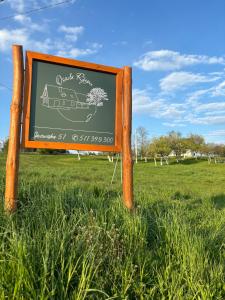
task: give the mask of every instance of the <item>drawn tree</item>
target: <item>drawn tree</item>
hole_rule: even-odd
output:
[[[103,101],[109,101],[107,93],[101,88],[94,88],[87,94],[87,98],[86,100],[89,105],[103,106]]]

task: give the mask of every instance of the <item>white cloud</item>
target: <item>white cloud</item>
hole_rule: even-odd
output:
[[[31,18],[25,15],[19,14],[15,16],[14,15],[14,20],[21,24],[21,25],[25,26],[26,30],[33,31],[39,31],[41,32],[46,31],[46,24],[47,23],[43,22],[40,24],[39,24],[32,22]]]
[[[216,125],[225,124],[225,116],[223,115],[221,116],[210,116],[196,117],[196,116],[189,118],[189,122],[192,124],[207,125]]]
[[[26,49],[33,50],[31,49],[38,51],[47,52],[54,49],[54,47],[57,47],[56,42],[48,38],[44,40],[37,40],[33,39],[29,36],[32,34],[25,29],[26,28],[22,28],[20,29],[16,29],[8,30],[6,29],[0,30],[0,51],[4,52],[8,52],[13,44],[18,44],[22,45]]]
[[[216,72],[211,72],[208,74],[212,75],[223,76],[224,74],[224,72],[218,71]]]
[[[170,118],[174,119],[175,118],[180,118],[185,111],[178,108],[174,106],[174,104],[169,105],[169,103],[167,108],[165,108],[165,109],[161,114],[162,117]]]
[[[96,54],[102,46],[102,45],[97,43],[93,43],[91,47],[83,49],[74,47],[73,48],[69,48],[66,50],[59,50],[56,55],[68,57],[75,58],[82,56],[88,56],[86,55]],[[61,47],[60,49],[62,49]]]
[[[155,93],[153,89],[149,90],[145,89],[143,90],[135,89],[133,92],[133,107],[134,113],[139,113],[146,114],[161,121],[163,126],[170,128],[178,128],[190,125],[201,126],[225,126],[225,87],[224,72],[195,73],[182,71],[171,73],[158,81],[161,91]],[[178,94],[182,101],[177,103],[178,99],[174,100],[178,90],[183,92]],[[190,93],[190,86],[193,90],[195,88],[194,92]],[[202,89],[195,90],[200,87]],[[211,99],[217,97],[217,99]]]
[[[224,136],[225,138],[225,130],[223,129],[219,130],[216,130],[212,131],[205,135],[209,136],[218,137],[223,137]]]
[[[153,41],[152,43],[152,40],[148,40],[144,42],[143,47],[147,47],[151,45],[152,45]]]
[[[61,50],[57,52],[57,53],[58,56],[62,56],[74,58],[81,56],[84,56],[96,53],[96,50],[94,49],[88,49],[90,48],[84,49],[76,48],[72,48],[67,51],[61,51]]]
[[[208,98],[223,97],[225,96],[225,81],[222,81],[222,82],[211,87],[207,89],[203,89],[197,90],[192,93],[189,94],[187,99],[186,102],[188,104],[193,105],[191,106],[196,106],[200,104],[199,102],[199,98],[200,100],[204,95],[204,98]],[[212,74],[211,72],[210,74]]]
[[[221,115],[225,115],[225,110],[212,110],[204,112],[205,116],[210,116]]]
[[[69,27],[64,25],[62,25],[59,27],[59,31],[65,33],[65,38],[69,41],[76,42],[78,38],[84,31],[84,27],[82,26],[73,27]]]
[[[199,73],[183,72],[173,72],[159,81],[161,92],[154,92],[154,89],[142,89],[144,90],[136,89],[133,92],[133,109],[134,113],[142,113],[161,120],[163,126],[174,128],[188,126],[188,124],[203,126],[208,126],[212,125],[216,126],[221,125],[225,125],[225,100],[224,96],[225,90],[224,72],[212,72],[205,74]],[[200,85],[202,88],[203,84],[206,88],[198,89],[191,93],[187,88]],[[178,102],[177,96],[175,99],[177,90],[183,92],[178,94],[182,101]],[[212,98],[215,98],[219,98],[212,101]]]
[[[36,30],[31,26],[28,29],[24,27],[19,29],[4,29],[0,30],[0,52],[7,52],[11,50],[11,44],[19,44],[23,45],[24,49],[39,51],[58,55],[68,57],[72,57],[85,56],[97,53],[102,46],[101,44],[95,42],[93,43],[89,43],[87,48],[83,48],[75,47],[66,41],[65,42],[65,38],[47,38],[43,39],[37,38],[35,34]],[[62,31],[66,36],[66,40],[68,39],[68,34],[71,35],[71,40],[73,34],[73,40],[77,39],[79,34],[85,29],[82,26],[78,27],[71,27],[61,26]],[[21,22],[26,20],[21,17]],[[29,25],[34,25],[33,23]],[[54,36],[54,34],[51,35]]]
[[[27,1],[23,0],[12,0],[8,2],[10,3],[9,4],[11,8],[17,12],[22,13],[24,12],[26,6],[25,2]]]
[[[31,18],[25,15],[19,14],[15,16],[14,15],[14,20],[15,20],[22,24],[30,23],[31,22]]]
[[[184,67],[191,66],[199,64],[220,64],[225,65],[225,57],[218,57],[214,56],[212,57],[204,55],[182,54],[178,52],[169,50],[159,50],[157,51],[150,51],[141,56],[138,60],[134,62],[134,66],[135,66],[146,71],[159,71],[178,70]]]
[[[178,103],[168,102],[172,100],[168,98],[166,100],[161,98],[157,98],[157,94],[151,96],[149,90],[133,89],[133,113],[146,114],[152,117],[162,120],[162,125],[167,127],[176,128],[187,126],[188,124],[201,125],[225,125],[225,102],[196,103],[196,106],[189,105],[186,101],[182,103]]]
[[[211,90],[211,88],[207,89],[204,89],[198,90],[192,93],[190,93],[186,101],[187,104],[190,104],[194,106],[198,104],[198,99],[200,99],[203,95],[207,95]]]
[[[225,109],[225,102],[215,102],[211,103],[199,104],[200,105],[196,106],[195,111],[197,112],[208,111],[212,111],[212,112],[216,111],[220,111]]]
[[[168,127],[174,128],[181,127],[185,127],[186,125],[182,123],[175,122],[173,123],[174,122],[169,123],[167,122],[163,122],[162,125]]]
[[[50,39],[51,38],[46,38],[46,39],[42,41],[34,40],[29,40],[27,47],[31,50],[39,51],[44,53],[48,53],[48,52],[53,50],[55,46],[56,49],[57,47],[57,43]]]
[[[189,72],[174,72],[160,80],[160,87],[163,92],[169,92],[178,90],[183,89],[187,88],[186,87],[194,85],[198,83],[202,83],[215,81],[219,79],[219,77],[215,77],[207,76],[201,74],[197,74]]]
[[[11,49],[11,45],[14,44],[16,44],[27,45],[28,43],[29,36],[27,30],[24,28],[20,28],[22,29],[11,29],[13,30],[4,29],[0,30],[0,51],[4,51],[2,52],[8,51]]]
[[[225,81],[222,82],[215,87],[212,92],[212,96],[225,96]]]
[[[132,92],[133,100],[133,112],[136,113],[147,113],[153,115],[154,115],[157,117],[164,106],[164,101],[163,99],[155,100],[151,99],[149,95],[147,90],[133,89],[133,94]]]
[[[36,9],[44,6],[55,5],[63,1],[58,0],[27,0],[11,0],[6,2],[14,11],[21,14],[28,10]],[[70,3],[71,4],[75,2],[77,0],[72,0]],[[65,3],[64,5],[69,4],[67,3]],[[62,5],[59,6],[63,6],[63,3]]]
[[[112,43],[113,46],[127,46],[128,44],[128,42],[124,40],[122,41],[117,41]]]
[[[95,42],[91,43],[89,42],[87,43],[88,47],[98,50],[102,48],[104,46],[102,44]]]
[[[180,118],[185,111],[182,108],[183,105],[175,103],[168,103],[163,99],[155,99],[150,96],[148,91],[146,90],[134,89],[133,92],[133,112],[136,113],[145,113],[156,118],[162,117],[161,118],[169,119]]]

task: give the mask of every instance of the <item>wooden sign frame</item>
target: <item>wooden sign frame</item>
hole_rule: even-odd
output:
[[[22,145],[26,147],[39,148],[51,148],[74,149],[70,146],[75,145],[75,149],[80,150],[92,150],[97,149],[101,151],[106,151],[121,152],[122,156],[123,200],[124,206],[130,210],[134,209],[133,194],[133,166],[131,144],[132,122],[132,69],[127,66],[121,69],[66,59],[38,53],[32,52],[27,52],[25,86],[25,105],[22,109],[24,85],[23,49],[21,45],[12,45],[13,59],[13,89],[10,119],[10,126],[8,152],[6,166],[5,201],[5,211],[8,213],[16,212],[18,199],[18,186],[19,158],[21,135],[21,125],[23,128],[23,138]],[[34,58],[43,61],[51,61],[66,65],[74,65],[91,70],[95,70],[112,74],[116,74],[116,126],[115,130],[116,142],[115,146],[71,144],[62,143],[42,142],[29,141],[30,107],[31,87],[32,61]],[[23,124],[21,121],[21,116],[23,112]]]
[[[91,63],[84,62],[50,55],[43,54],[35,52],[27,51],[26,54],[25,87],[24,108],[23,119],[22,144],[22,148],[46,148],[55,149],[78,150],[96,151],[117,152],[121,152],[122,148],[122,108],[123,86],[123,69],[112,67]],[[32,68],[34,60],[61,65],[80,68],[86,70],[94,71],[116,75],[116,99],[115,118],[114,145],[83,144],[79,143],[51,142],[52,141],[34,141],[29,139],[30,113],[31,102],[32,80]]]

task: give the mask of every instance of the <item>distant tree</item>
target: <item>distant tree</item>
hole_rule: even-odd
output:
[[[163,157],[168,165],[168,155],[170,154],[171,150],[171,148],[168,137],[164,136],[162,136],[158,139],[157,146],[157,151],[160,156],[161,164],[162,166],[163,162]]]
[[[200,136],[202,135],[195,134],[191,134],[186,138],[186,142],[188,146],[195,154],[196,160],[197,158],[197,153],[200,153],[202,156],[202,153],[204,153],[205,146],[205,142],[204,137]]]
[[[131,143],[132,156],[133,156],[137,164],[137,144],[136,146],[137,142],[136,135],[136,130],[135,132],[132,136]]]
[[[136,129],[136,131],[137,147],[139,151],[141,158],[141,161],[144,157],[145,161],[147,161],[148,147],[148,131],[143,127],[141,126]]]
[[[3,146],[3,150],[6,154],[8,152],[9,138],[7,138],[4,142]]]
[[[157,165],[157,157],[158,153],[157,150],[158,152],[157,145],[157,138],[153,138],[149,144],[148,147],[148,152],[151,157],[153,157],[155,165],[156,167]]]
[[[208,162],[210,165],[212,158],[213,156],[214,158],[214,144],[210,143],[205,143],[202,147],[202,154],[203,154],[208,158]]]
[[[3,146],[3,150],[6,154],[8,152],[9,138],[7,138],[4,142]],[[32,148],[21,148],[20,151],[23,152],[36,152],[36,149]]]
[[[68,153],[66,150],[62,149],[51,149],[39,148],[38,150],[37,148],[37,153],[42,154],[48,155],[49,154],[55,155],[60,154],[64,154]]]
[[[149,152],[153,155],[155,163],[156,166],[156,158],[159,157],[160,157],[160,163],[162,166],[163,162],[163,159],[165,159],[167,165],[168,163],[168,156],[171,151],[171,146],[170,148],[169,140],[167,136],[162,136],[158,138],[154,138],[151,142],[149,146]]]
[[[186,144],[184,139],[182,138],[181,133],[173,131],[170,131],[168,135],[168,141],[171,151],[173,151],[176,157],[177,162],[179,162],[179,159],[181,156],[186,150],[187,145]]]
[[[38,152],[37,151],[37,149],[35,148],[21,148],[21,150],[20,151],[24,153]]]
[[[219,146],[219,144],[215,144],[213,148],[214,154],[214,160],[216,164],[219,158],[224,156],[225,152],[225,146],[220,144]]]

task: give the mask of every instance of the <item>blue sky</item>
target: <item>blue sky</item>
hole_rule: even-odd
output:
[[[47,5],[62,2],[62,0],[6,0],[0,3],[0,106],[0,140],[8,136],[11,95],[12,75],[11,44],[22,44],[25,50],[30,50],[120,67],[127,65],[133,66],[133,129],[142,126],[146,127],[150,137],[165,134],[172,130],[180,131],[183,135],[194,133],[203,135],[208,142],[225,143],[225,0],[169,0],[144,0],[140,1],[128,0],[75,0],[68,3],[27,15],[24,12]],[[2,20],[1,19],[15,14],[13,18]]]

